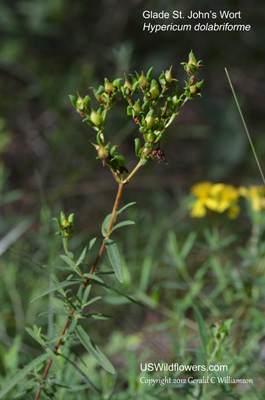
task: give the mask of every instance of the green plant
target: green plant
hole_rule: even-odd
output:
[[[91,294],[94,287],[102,287],[108,290],[117,290],[108,285],[103,278],[111,273],[111,271],[97,271],[97,266],[106,247],[111,266],[119,282],[123,282],[122,260],[116,243],[112,238],[112,231],[134,223],[130,221],[116,221],[119,214],[134,203],[130,203],[119,209],[120,202],[124,187],[141,167],[155,159],[166,162],[164,152],[160,147],[160,143],[166,130],[180,112],[187,101],[199,96],[203,85],[203,80],[195,82],[195,75],[201,66],[191,50],[187,63],[182,63],[188,76],[183,93],[172,73],[172,67],[161,74],[157,80],[152,77],[152,68],[146,73],[131,75],[130,81],[126,76],[123,81],[120,77],[112,82],[105,78],[104,84],[93,90],[94,96],[99,106],[93,105],[90,96],[70,96],[71,102],[86,123],[96,131],[95,143],[92,142],[103,165],[108,167],[118,184],[118,189],[112,212],[105,218],[101,229],[103,240],[94,263],[87,271],[87,263],[86,259],[95,243],[96,239],[92,239],[82,251],[77,260],[68,247],[69,237],[73,234],[74,224],[73,213],[67,218],[62,211],[57,221],[59,228],[57,234],[61,236],[64,250],[64,254],[60,256],[66,265],[53,267],[68,275],[60,282],[56,275],[52,275],[53,283],[47,290],[35,297],[34,301],[43,296],[56,293],[53,300],[53,310],[48,312],[53,314],[59,320],[67,318],[59,335],[49,337],[35,324],[32,329],[27,328],[27,332],[38,342],[45,352],[30,363],[13,378],[0,393],[1,398],[33,370],[32,378],[22,387],[19,395],[23,396],[31,392],[37,382],[38,388],[35,400],[39,399],[42,391],[50,398],[54,397],[57,389],[57,382],[47,377],[53,363],[59,375],[65,365],[64,361],[71,363],[67,355],[70,350],[70,343],[82,343],[100,365],[111,374],[115,374],[115,369],[98,347],[91,339],[79,322],[84,319],[105,319],[109,317],[101,313],[88,312],[90,305],[100,300],[100,296]],[[135,139],[135,154],[140,160],[129,174],[123,154],[117,151],[118,145],[106,142],[104,130],[108,113],[116,102],[121,100],[120,96],[127,101],[127,113],[136,123],[142,136]],[[40,373],[43,363],[48,360],[42,377]],[[135,301],[126,294],[123,294],[128,300]],[[63,346],[64,352],[60,351]]]

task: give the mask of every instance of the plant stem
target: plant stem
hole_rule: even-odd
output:
[[[141,159],[133,170],[128,176],[125,180],[123,180],[121,184],[123,185],[129,183],[130,180],[135,174],[138,170],[143,164],[142,165],[142,161]]]
[[[106,236],[105,238],[108,239],[110,236],[111,232],[115,219],[118,209],[122,194],[125,183],[128,183],[126,178],[126,182],[120,183],[118,189],[115,200],[112,212],[111,217]],[[105,247],[105,243],[103,242],[100,249],[97,257],[92,267],[91,268],[89,273],[92,274],[94,273],[97,265],[103,253]],[[63,328],[59,336],[63,336],[68,328],[71,322],[72,316],[75,310],[76,309],[72,308]],[[49,372],[50,368],[52,364],[52,360],[50,357],[47,364],[42,377],[44,382]],[[62,341],[62,339],[59,339],[56,344],[53,350],[54,354],[57,354]],[[39,400],[42,390],[41,386],[36,393],[35,400]],[[83,285],[83,288],[86,288],[91,279],[87,278]],[[64,244],[64,250],[65,248],[65,242]]]
[[[62,240],[63,244],[63,247],[66,255],[68,255],[68,238],[64,238],[64,236]]]

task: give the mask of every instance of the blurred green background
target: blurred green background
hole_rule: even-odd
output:
[[[264,103],[265,83],[264,57],[265,19],[265,2],[244,1],[199,1],[159,1],[129,0],[125,2],[104,0],[71,1],[67,0],[12,0],[0,2],[0,183],[1,221],[0,233],[1,271],[1,336],[4,346],[10,346],[16,333],[22,335],[26,353],[29,340],[24,331],[25,325],[30,325],[46,303],[30,305],[30,299],[48,282],[49,273],[40,266],[52,262],[60,250],[60,242],[54,235],[55,228],[50,220],[62,210],[75,213],[77,234],[72,244],[76,248],[88,238],[98,235],[100,223],[112,207],[116,186],[110,173],[95,158],[95,151],[89,142],[94,140],[94,131],[82,122],[70,103],[68,96],[78,90],[81,95],[88,93],[88,88],[102,83],[105,77],[112,79],[154,66],[154,76],[172,66],[180,82],[186,77],[180,62],[187,61],[190,48],[203,63],[200,78],[206,79],[202,97],[188,103],[170,128],[162,145],[169,165],[153,163],[145,167],[126,188],[123,201],[138,201],[135,208],[128,215],[136,220],[136,227],[131,228],[130,233],[118,236],[128,264],[129,281],[137,283],[137,275],[143,262],[155,261],[151,269],[154,283],[160,281],[159,269],[166,263],[166,255],[160,257],[166,247],[166,235],[170,229],[183,241],[188,232],[205,222],[191,221],[184,199],[193,183],[203,180],[236,184],[261,184],[261,179],[234,102],[223,68],[227,67],[236,91],[262,167],[265,168]],[[199,32],[165,32],[154,34],[142,31],[144,20],[141,13],[146,9],[156,10],[214,10],[225,9],[242,11],[242,23],[249,23],[252,27],[250,32],[223,32],[219,33]],[[117,104],[116,111],[111,115],[107,130],[110,140],[121,143],[120,150],[125,153],[129,171],[135,163],[133,138],[138,137],[138,131],[126,115],[122,104]],[[144,310],[130,309],[134,318],[128,318],[128,311],[121,306],[109,328],[127,333],[140,330],[150,323],[160,322],[160,317]],[[157,286],[151,290],[154,302],[160,297],[170,306],[171,295]],[[192,262],[191,271],[200,263],[200,254]],[[142,290],[148,290],[149,284],[142,279]],[[233,230],[231,223],[226,221],[228,232]],[[163,347],[154,337],[154,346]]]

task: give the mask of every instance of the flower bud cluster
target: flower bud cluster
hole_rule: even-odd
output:
[[[198,71],[201,66],[202,68],[201,61],[201,60],[197,62],[197,61],[193,52],[192,50],[189,54],[189,59],[187,63],[184,62],[180,64],[183,65],[184,68],[187,73],[192,76],[193,75],[195,75]]]
[[[59,219],[57,218],[53,218],[54,221],[56,221],[59,227],[59,231],[55,233],[57,234],[55,235],[60,235],[61,237],[66,238],[72,235],[74,231],[73,230],[74,219],[74,215],[73,213],[69,215],[68,220],[66,217],[65,213],[61,211]]]
[[[163,153],[159,146],[160,141],[165,131],[179,113],[187,100],[191,100],[200,95],[204,81],[195,82],[194,74],[196,74],[201,66],[191,50],[189,55],[189,59],[187,63],[182,63],[188,75],[188,81],[182,92],[179,86],[178,80],[173,77],[172,66],[160,75],[158,79],[154,79],[152,75],[153,67],[151,67],[145,75],[143,71],[140,74],[136,72],[135,75],[124,76],[124,80],[120,79],[115,79],[112,83],[109,79],[105,78],[104,85],[100,85],[98,89],[93,89],[94,95],[99,107],[92,108],[90,104],[91,101],[89,95],[84,98],[72,96],[70,98],[77,112],[85,119],[82,119],[97,131],[97,144],[93,144],[98,153],[98,158],[102,160],[103,165],[107,165],[111,170],[113,174],[118,181],[122,179],[124,174],[127,170],[125,166],[124,157],[116,151],[116,146],[110,147],[110,143],[106,144],[104,139],[103,132],[105,125],[107,112],[111,109],[113,104],[116,100],[120,100],[118,93],[128,102],[127,115],[131,116],[137,125],[142,138],[135,139],[135,154],[144,162],[156,158]],[[153,150],[153,146],[158,146],[158,148]]]

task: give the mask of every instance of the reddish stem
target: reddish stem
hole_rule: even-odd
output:
[[[120,201],[124,187],[124,183],[120,183],[113,208],[111,218],[107,232],[105,238],[108,239],[110,235],[115,219]],[[102,255],[105,248],[105,242],[103,242],[100,249],[97,257],[93,265],[90,270],[89,274],[94,274],[97,265]],[[68,316],[65,324],[61,332],[60,336],[64,335],[71,322],[71,317],[74,313],[75,309],[73,307],[70,312],[70,316]],[[44,381],[45,380],[49,372],[53,360],[50,357],[47,364],[42,377]],[[58,351],[62,341],[62,339],[59,339],[56,344],[53,350],[54,354],[58,354]],[[41,386],[36,393],[35,400],[38,400],[42,391]],[[86,281],[83,285],[84,290],[91,280],[88,277]]]

